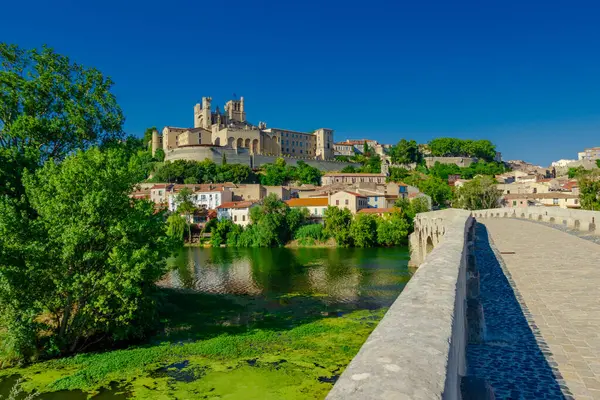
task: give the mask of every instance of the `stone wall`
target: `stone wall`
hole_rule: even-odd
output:
[[[566,209],[555,207],[525,207],[521,208],[502,208],[479,210],[472,211],[472,216],[476,218],[518,218],[557,224],[566,226],[572,229],[587,232],[591,235],[600,235],[600,211],[594,211],[571,209]]]
[[[222,155],[225,154],[227,163],[232,164],[238,163],[250,166],[252,168],[258,168],[263,165],[269,163],[274,163],[278,157],[274,156],[258,155],[252,155],[248,149],[242,148],[238,149],[226,147],[206,146],[196,146],[192,147],[184,147],[173,149],[166,152],[165,161],[185,160],[202,161],[206,159],[211,160],[220,165],[222,159]],[[314,167],[326,172],[333,171],[339,171],[345,167],[351,165],[358,168],[362,164],[345,162],[330,160],[332,161],[288,157],[282,156],[287,164],[294,166],[301,160]]]
[[[461,157],[431,157],[427,156],[424,157],[427,167],[429,168],[435,165],[436,162],[440,162],[442,164],[454,164],[460,167],[467,167],[479,160],[477,158]]]
[[[328,400],[413,399],[461,399],[460,388],[461,377],[465,374],[467,276],[468,254],[472,247],[472,218],[469,211],[451,209],[419,214],[415,221],[418,247],[423,243],[421,236],[431,237],[429,250],[420,267],[341,376],[328,396]]]

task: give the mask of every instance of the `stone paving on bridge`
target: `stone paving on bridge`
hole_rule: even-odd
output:
[[[480,219],[486,227],[494,245],[501,254],[509,280],[514,287],[516,297],[521,304],[524,314],[537,341],[538,348],[546,357],[547,363],[555,372],[556,381],[562,388],[566,398],[585,399],[600,399],[600,245],[549,227],[515,219]],[[551,398],[549,394],[543,398]]]

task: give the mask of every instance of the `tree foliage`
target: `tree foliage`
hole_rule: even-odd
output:
[[[456,194],[455,205],[456,208],[464,208],[470,210],[476,210],[494,208],[499,207],[499,200],[503,191],[498,190],[495,182],[491,177],[485,176],[479,176],[466,183],[461,187],[457,188]]]
[[[494,161],[490,162],[480,160],[477,162],[473,163],[467,167],[460,167],[455,164],[448,164],[437,162],[431,167],[429,169],[429,173],[433,176],[439,177],[443,180],[447,181],[449,175],[459,175],[463,179],[471,179],[478,175],[494,176],[506,172],[506,168],[503,163],[499,163]]]
[[[392,246],[396,245],[407,244],[408,235],[412,229],[412,221],[408,218],[403,210],[398,209],[393,211],[386,217],[377,219],[377,242],[383,246]]]
[[[597,211],[600,210],[600,173],[593,171],[582,175],[578,179],[580,203],[582,208],[588,210],[593,210]]]
[[[452,190],[448,184],[441,179],[434,176],[430,176],[425,179],[418,181],[416,184],[420,191],[426,194],[431,197],[433,204],[437,206],[445,206],[452,198],[453,194]]]
[[[583,166],[580,166],[576,167],[569,167],[567,174],[569,179],[579,178],[580,176],[584,176],[587,172],[585,168]]]
[[[417,142],[414,140],[409,141],[405,139],[401,139],[396,145],[391,148],[389,154],[391,159],[394,164],[403,164],[420,163],[422,156],[419,150]]]
[[[410,171],[404,168],[394,167],[390,167],[389,170],[389,175],[387,179],[388,182],[403,182],[405,178],[409,176],[410,175]]]
[[[322,172],[317,168],[311,166],[301,160],[298,161],[296,167],[287,165],[283,158],[279,158],[273,163],[267,164],[262,167],[263,173],[260,178],[261,183],[264,185],[270,185],[277,186],[287,184],[291,182],[297,182],[301,184],[308,184],[319,185],[321,180]]]
[[[23,181],[30,204],[37,216],[31,223],[24,268],[18,265],[3,265],[1,278],[0,303],[3,324],[9,335],[19,335],[20,349],[14,349],[13,354],[26,353],[42,340],[45,352],[63,354],[84,349],[95,341],[109,339],[118,340],[142,333],[152,319],[153,311],[153,284],[165,273],[166,259],[173,249],[173,243],[166,234],[162,215],[155,214],[153,204],[143,200],[132,200],[129,196],[139,178],[139,171],[131,171],[124,152],[113,149],[103,152],[95,148],[68,156],[61,164],[50,160],[35,173],[25,172]],[[17,292],[30,294],[30,299],[23,301],[14,297]],[[20,336],[24,328],[28,331],[27,339]]]
[[[350,246],[352,243],[350,232],[350,225],[352,221],[352,214],[347,208],[341,209],[337,207],[329,206],[324,213],[325,234],[334,238],[339,246]]]
[[[465,140],[454,138],[437,138],[430,141],[428,144],[431,155],[443,157],[473,157],[488,161],[494,160],[496,153],[495,145],[488,140]]]
[[[242,183],[252,183],[256,182],[256,176],[248,166],[240,164],[227,164],[219,165],[208,159],[202,162],[183,160],[177,160],[165,163],[153,174],[152,182],[180,183],[221,183],[225,182]]]
[[[355,247],[373,247],[377,242],[377,216],[370,214],[356,214],[350,224],[349,232]]]
[[[120,339],[139,333],[151,320],[153,283],[163,270],[171,242],[166,234],[162,215],[154,213],[154,206],[148,202],[129,199],[133,184],[143,179],[153,159],[135,137],[123,140],[123,116],[111,91],[112,81],[95,69],[81,66],[47,48],[26,51],[12,45],[0,44],[0,337],[0,356],[4,363],[28,360],[39,355],[63,354],[85,348],[95,341],[106,339]]]

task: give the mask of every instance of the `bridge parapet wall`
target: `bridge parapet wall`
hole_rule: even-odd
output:
[[[467,267],[472,249],[473,221],[469,211],[451,209],[419,214],[414,222],[418,246],[422,241],[421,235],[432,235],[431,248],[417,271],[344,372],[328,396],[327,400],[410,399],[460,399],[460,383],[465,371],[467,292]]]
[[[579,210],[571,209],[564,209],[556,207],[525,207],[521,208],[502,208],[479,210],[472,210],[472,216],[476,218],[512,218],[525,219],[550,223],[567,226],[568,228],[585,232],[591,235],[596,235],[600,236],[600,211]]]

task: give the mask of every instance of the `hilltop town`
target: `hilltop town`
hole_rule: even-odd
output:
[[[311,221],[322,223],[326,207],[346,208],[353,214],[372,214],[382,216],[417,198],[423,198],[429,210],[446,207],[483,208],[484,204],[461,203],[461,192],[472,186],[488,185],[492,190],[493,201],[485,206],[510,208],[532,206],[570,208],[581,208],[577,173],[596,168],[600,153],[598,148],[587,149],[578,155],[579,160],[561,160],[546,168],[533,165],[521,160],[503,161],[501,154],[490,141],[476,141],[442,138],[424,144],[403,140],[395,144],[384,144],[372,139],[346,139],[335,142],[333,129],[319,128],[312,132],[300,132],[287,129],[269,128],[263,121],[255,125],[246,120],[244,97],[226,102],[223,114],[218,107],[213,112],[210,97],[202,97],[202,103],[194,106],[194,126],[190,128],[163,127],[162,134],[152,128],[150,145],[153,156],[163,158],[165,163],[193,164],[198,162],[244,166],[249,169],[243,181],[227,182],[214,177],[207,180],[200,177],[170,174],[167,182],[157,181],[156,177],[147,183],[141,183],[133,197],[150,199],[158,207],[176,213],[181,190],[187,191],[195,212],[186,214],[189,221],[200,230],[212,219],[226,219],[243,227],[249,225],[251,209],[271,194],[291,207],[307,209]],[[269,179],[270,171],[278,164],[289,171],[312,170],[312,180],[297,179],[292,173],[279,179]],[[481,177],[488,177],[491,181],[482,183]]]

